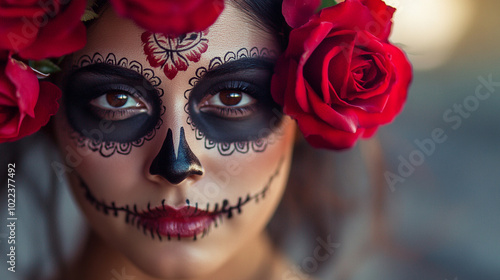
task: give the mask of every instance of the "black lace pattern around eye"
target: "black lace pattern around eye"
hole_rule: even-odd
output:
[[[185,111],[188,115],[187,122],[195,133],[196,139],[204,142],[205,149],[217,149],[220,154],[224,156],[232,155],[233,153],[264,152],[269,144],[268,137],[271,133],[276,133],[280,126],[283,115],[281,108],[273,101],[270,92],[270,82],[274,65],[273,60],[276,54],[265,48],[261,49],[255,48],[249,49],[243,48],[235,52],[228,52],[222,57],[216,57],[212,59],[207,67],[200,67],[196,70],[195,75],[189,82],[190,88],[183,94],[186,100]],[[255,100],[246,104],[252,104],[248,106],[209,106],[208,110],[204,110],[205,100],[217,97],[222,93],[228,96],[235,96],[241,99],[246,98]]]
[[[92,57],[87,55],[82,56],[74,66],[73,70],[66,80],[63,100],[68,121],[72,128],[71,137],[79,147],[85,147],[94,152],[98,152],[104,157],[109,157],[115,154],[128,155],[134,147],[140,147],[155,137],[157,131],[163,123],[161,117],[165,112],[166,108],[162,104],[161,98],[165,92],[160,88],[161,80],[154,73],[153,69],[145,68],[137,60],[130,61],[126,58],[117,59],[113,53],[108,54],[105,58],[99,53],[95,53]],[[147,109],[133,112],[115,109],[111,106],[107,108],[97,108],[95,100],[103,99],[106,94],[113,95],[132,100],[141,100]],[[120,106],[116,103],[111,105]]]

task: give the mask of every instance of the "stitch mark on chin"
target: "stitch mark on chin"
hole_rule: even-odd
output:
[[[156,131],[160,128],[163,123],[161,116],[165,115],[166,108],[162,103],[162,99],[159,98],[161,110],[157,125],[148,134],[137,140],[132,142],[124,143],[109,141],[105,141],[88,137],[72,129],[71,128],[70,139],[74,140],[77,146],[81,148],[87,147],[90,150],[94,152],[99,152],[104,157],[109,157],[115,154],[127,155],[131,153],[132,147],[142,147],[146,141],[152,140],[156,135]],[[153,87],[155,87],[159,97],[163,97],[164,93],[163,89],[159,87],[161,83],[161,79],[155,75],[153,70],[148,68],[144,68],[140,62],[134,60],[129,62],[128,58],[121,58],[119,61],[113,53],[109,53],[105,59],[100,53],[96,52],[92,57],[85,55],[79,58],[78,62],[72,67],[74,68],[87,66],[92,64],[103,63],[122,67],[136,71],[138,73],[148,80]]]
[[[141,220],[141,214],[147,212],[143,210],[138,211],[135,203],[131,210],[129,205],[121,206],[116,206],[114,201],[109,204],[104,200],[99,200],[95,197],[86,183],[79,176],[80,185],[85,191],[84,195],[87,200],[98,211],[108,215],[112,213],[114,217],[118,217],[120,212],[125,214],[124,219],[125,223],[135,226],[139,231],[142,227],[143,234],[147,236],[148,230],[153,241],[156,235],[160,242],[163,236],[160,235],[158,227],[154,228],[150,226],[147,222]],[[265,198],[274,180],[279,174],[284,162],[284,156],[279,161],[277,168],[269,178],[265,186],[258,192],[252,195],[248,193],[245,198],[239,197],[236,204],[230,205],[229,199],[224,199],[221,204],[215,203],[212,211],[210,211],[210,204],[207,203],[205,211],[213,213],[213,221],[216,228],[223,223],[224,216],[228,219],[233,218],[235,213],[242,214],[242,207],[252,201],[258,202]],[[197,212],[199,207],[198,202],[192,205],[190,200],[186,199],[187,208],[193,209],[193,215]],[[205,228],[201,234],[200,238],[203,238],[209,234],[211,229],[211,223],[208,228]],[[162,211],[157,208],[150,209],[150,202],[148,205],[149,213],[154,213]],[[195,237],[201,233],[198,233],[193,236],[193,241],[199,240]],[[166,239],[170,241],[172,238],[169,233]],[[160,203],[164,207],[165,199]],[[176,240],[181,240],[180,234]]]
[[[208,30],[200,32],[193,32],[176,37],[168,36],[152,33],[148,31],[144,32],[141,36],[141,40],[143,44],[143,49],[148,61],[152,67],[160,67],[164,72],[167,78],[171,80],[176,76],[179,71],[186,71],[189,65],[189,61],[197,63],[200,59],[202,54],[206,52],[208,48],[208,40],[206,37],[208,34]]]
[[[192,87],[184,92],[184,97],[187,101],[184,107],[184,110],[188,115],[186,122],[195,133],[196,140],[204,141],[205,148],[209,150],[216,148],[222,156],[227,156],[231,155],[235,152],[246,154],[251,150],[254,152],[263,152],[266,150],[268,143],[265,139],[257,139],[239,142],[228,143],[222,142],[216,142],[209,139],[199,130],[191,119],[188,106],[189,106],[189,97],[194,87],[203,77],[206,73],[225,63],[247,57],[262,57],[271,58],[276,57],[276,53],[265,48],[260,50],[256,47],[254,47],[249,50],[245,48],[242,48],[236,52],[227,52],[223,58],[219,57],[213,58],[210,62],[208,68],[200,67],[195,71],[195,76],[189,80],[189,85]]]

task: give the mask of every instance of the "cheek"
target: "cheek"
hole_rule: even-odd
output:
[[[188,196],[196,198],[201,203],[213,201],[214,199],[227,198],[237,203],[239,197],[245,198],[247,195],[254,196],[262,192],[273,175],[278,172],[280,176],[287,177],[287,166],[290,160],[291,152],[294,142],[295,124],[288,118],[284,118],[281,127],[267,137],[256,142],[250,141],[243,143],[250,147],[257,146],[264,147],[261,151],[257,151],[252,148],[243,152],[235,150],[235,144],[231,143],[229,147],[234,150],[228,154],[224,153],[228,150],[221,150],[219,142],[214,148],[207,149],[205,141],[196,141],[191,144],[191,148],[196,155],[200,160],[205,170],[205,174],[196,185],[188,190]],[[271,187],[278,184],[273,180]],[[279,188],[283,188],[285,184],[281,184]]]
[[[82,180],[89,186],[96,197],[103,198],[107,200],[126,201],[130,200],[131,193],[137,190],[137,187],[143,185],[143,181],[147,174],[148,170],[148,165],[156,151],[156,145],[161,145],[161,137],[154,136],[138,145],[134,146],[130,143],[103,142],[98,145],[93,144],[91,139],[82,137],[71,129],[64,114],[61,111],[56,117],[56,128],[59,145],[62,155],[62,159],[66,166],[65,172],[72,176],[76,183],[75,185],[80,185],[80,180]],[[76,188],[75,191],[84,193],[84,190]],[[105,150],[109,152],[102,152]]]
[[[231,245],[227,248],[228,252],[238,249],[262,232],[274,212],[282,197],[287,182],[291,160],[295,131],[295,123],[286,117],[283,121],[282,129],[280,134],[271,134],[267,140],[267,149],[262,152],[234,153],[229,156],[222,156],[216,149],[206,150],[202,144],[193,144],[192,148],[200,159],[206,171],[202,179],[189,189],[187,195],[191,198],[196,198],[201,204],[227,200],[233,210],[231,214],[223,213],[223,225],[214,235],[210,236],[216,250],[220,250],[219,245],[224,244],[229,240]],[[239,202],[243,205],[237,209]],[[249,201],[245,203],[249,196]]]

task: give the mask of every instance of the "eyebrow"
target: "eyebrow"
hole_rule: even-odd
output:
[[[272,60],[265,58],[261,57],[255,58],[257,57],[247,57],[239,59],[224,63],[207,72],[204,77],[207,78],[211,78],[224,75],[246,70],[259,69],[268,70],[272,72],[274,68],[274,64]]]

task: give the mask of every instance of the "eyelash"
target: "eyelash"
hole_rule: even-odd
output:
[[[94,112],[96,114],[101,118],[112,121],[121,120],[127,119],[138,114],[136,109],[126,109],[110,110],[94,107],[92,109]],[[122,116],[127,115],[126,118]],[[116,119],[114,118],[117,117]]]
[[[216,109],[221,116],[230,117],[236,117],[236,115],[241,114],[239,115],[245,116],[246,113],[253,113],[255,110],[255,108],[244,108],[246,107],[240,108],[233,108],[230,107],[226,108],[214,108],[215,111]]]
[[[199,104],[198,109],[199,110],[204,113],[214,114],[221,117],[230,118],[241,118],[245,117],[249,115],[257,110],[258,100],[256,97],[256,93],[257,91],[252,85],[242,81],[228,81],[217,85],[209,91],[209,93],[202,100]],[[227,105],[224,107],[212,105],[207,105],[203,106],[205,100],[207,101],[214,97],[223,91],[231,91],[240,92],[241,94],[246,95],[254,100],[253,104],[242,107],[231,107]]]

